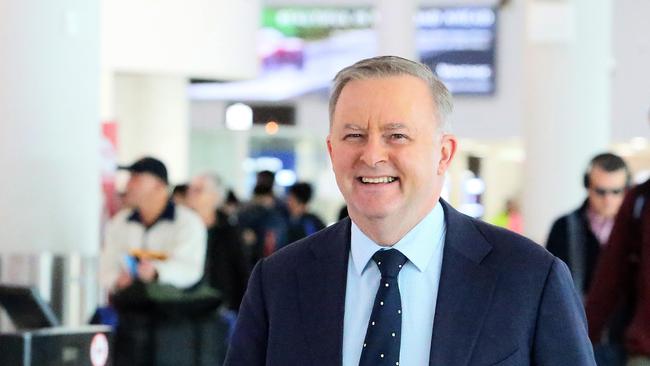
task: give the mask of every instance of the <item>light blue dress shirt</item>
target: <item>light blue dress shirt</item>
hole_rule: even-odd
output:
[[[402,307],[402,325],[400,353],[400,365],[416,366],[428,365],[431,343],[433,325],[439,284],[446,230],[442,205],[438,203],[431,212],[398,242],[393,246],[407,257],[408,261],[401,271],[398,278]],[[380,271],[371,258],[376,251],[389,248],[380,246],[370,239],[352,221],[351,232],[351,250],[348,264],[344,320],[343,349],[342,353],[344,366],[358,366],[368,323],[381,277]]]

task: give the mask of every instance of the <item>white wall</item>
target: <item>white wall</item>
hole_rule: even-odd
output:
[[[55,1],[0,1],[0,170],[2,174],[0,187],[0,253],[37,253],[46,252],[95,254],[98,250],[100,202],[99,109],[98,2],[73,0]]]
[[[129,164],[145,155],[151,155],[163,161],[167,168],[170,181],[173,184],[186,181],[188,175],[189,153],[189,103],[186,96],[186,79],[178,76],[154,76],[121,74],[115,77],[115,114],[118,125],[118,137],[117,141],[118,163],[123,164]]]
[[[649,124],[650,110],[650,24],[647,17],[650,13],[650,1],[626,0],[615,0],[614,5],[614,19],[613,46],[615,58],[613,62],[612,101],[612,138],[617,141],[629,139],[636,136],[650,136],[650,128]]]
[[[260,16],[259,0],[183,0],[102,0],[102,60],[105,68],[121,72],[176,74],[197,77],[224,79],[237,79],[253,77],[257,71],[257,61],[255,40]]]

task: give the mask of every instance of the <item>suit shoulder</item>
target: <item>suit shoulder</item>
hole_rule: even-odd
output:
[[[284,266],[294,266],[301,262],[312,259],[317,255],[327,255],[329,251],[333,251],[342,246],[346,246],[349,241],[349,219],[344,219],[317,232],[307,237],[290,244],[284,247],[265,259],[265,266],[273,266],[277,265]]]
[[[489,224],[479,220],[473,219],[474,224],[484,237],[493,246],[493,254],[505,263],[524,263],[532,265],[536,267],[542,266],[548,269],[551,265],[555,257],[550,253],[541,245],[524,236],[506,229]]]

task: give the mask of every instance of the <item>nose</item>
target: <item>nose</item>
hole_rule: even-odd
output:
[[[371,167],[375,167],[379,163],[387,161],[388,154],[387,147],[382,139],[378,136],[369,136],[369,137],[366,143],[363,147],[363,150],[361,156],[361,161],[367,165]]]
[[[611,194],[607,194],[604,198],[606,204],[611,205],[615,205],[616,203],[619,199],[618,195],[617,195],[610,193]]]

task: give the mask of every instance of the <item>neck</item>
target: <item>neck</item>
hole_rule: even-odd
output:
[[[148,200],[146,204],[138,207],[142,220],[145,225],[150,225],[154,223],[162,213],[166,207],[169,199],[166,192],[160,192],[152,196],[152,199]]]
[[[615,216],[611,216],[603,215],[597,211],[589,204],[587,208],[588,213],[599,219],[613,219],[614,217]]]
[[[294,208],[291,213],[291,216],[294,218],[299,218],[305,214],[307,213],[306,207],[301,207],[299,208]]]
[[[204,209],[198,210],[197,212],[202,219],[205,225],[205,226],[209,228],[217,224],[217,219],[216,210],[214,209],[206,208]]]
[[[274,202],[274,197],[270,195],[257,195],[253,197],[253,201],[258,204],[269,208],[274,206],[275,200]]]
[[[350,217],[363,233],[380,246],[385,246],[390,247],[394,245],[401,239],[427,216],[435,206],[428,207],[417,213],[409,213],[405,215],[399,214],[395,214],[379,218],[369,218],[349,211]]]

